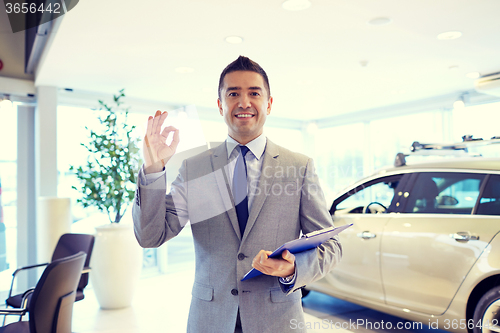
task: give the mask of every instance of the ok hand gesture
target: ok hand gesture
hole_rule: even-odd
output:
[[[172,126],[168,126],[161,131],[161,128],[168,115],[168,112],[163,112],[157,111],[154,117],[150,116],[148,119],[146,134],[143,141],[143,152],[145,164],[144,171],[147,173],[160,172],[168,161],[174,154],[179,142],[179,131]],[[173,139],[170,145],[165,142],[171,132],[173,132]]]

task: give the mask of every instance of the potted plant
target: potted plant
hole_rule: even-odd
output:
[[[86,165],[75,167],[70,167],[82,184],[81,188],[72,187],[81,192],[82,197],[77,200],[84,208],[95,207],[100,211],[107,214],[111,223],[96,228],[96,239],[91,261],[91,280],[97,298],[101,307],[106,309],[121,308],[130,306],[132,299],[134,287],[139,277],[142,264],[142,250],[136,241],[130,224],[119,224],[133,199],[137,173],[140,163],[139,156],[138,139],[133,137],[134,126],[130,126],[127,122],[129,109],[124,109],[122,99],[125,95],[123,88],[118,95],[113,96],[114,105],[110,105],[99,99],[100,111],[105,111],[105,116],[98,115],[100,125],[92,129],[85,127],[89,132],[90,143],[86,144],[82,143],[89,153]]]

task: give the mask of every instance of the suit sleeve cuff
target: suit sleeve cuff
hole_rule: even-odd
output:
[[[140,170],[139,175],[140,182],[142,186],[146,186],[149,185],[157,180],[166,173],[165,170],[165,168],[163,171],[154,173],[146,174],[144,171],[144,166],[143,164]]]

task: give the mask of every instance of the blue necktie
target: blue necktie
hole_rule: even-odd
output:
[[[245,156],[249,149],[248,147],[240,145],[240,153],[237,158],[234,171],[233,182],[233,196],[240,229],[241,235],[243,235],[249,215],[248,208],[247,185],[247,174]]]

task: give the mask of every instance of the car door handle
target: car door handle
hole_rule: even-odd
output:
[[[456,240],[457,241],[464,241],[475,240],[479,240],[479,236],[472,235],[468,232],[456,232],[458,233],[448,235],[451,237],[451,238]]]
[[[362,232],[357,234],[357,236],[363,239],[371,239],[376,237],[376,234],[372,233],[371,233],[368,231],[364,231]]]

